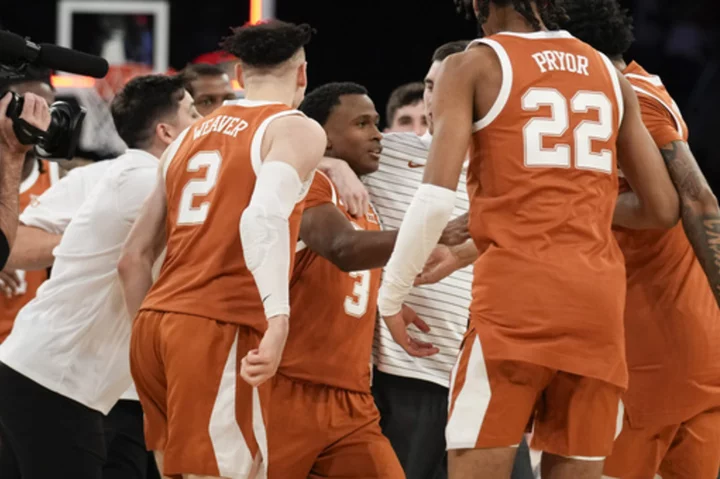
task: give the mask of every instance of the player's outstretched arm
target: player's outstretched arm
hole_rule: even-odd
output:
[[[397,236],[397,231],[370,231],[356,230],[348,219],[332,203],[328,203],[304,209],[300,233],[300,238],[310,249],[331,262],[341,270],[347,272],[372,269],[385,266],[391,255]]]
[[[379,310],[396,342],[411,355],[424,356],[433,353],[426,347],[420,347],[407,333],[405,319],[401,313],[403,303],[450,219],[454,206],[457,186],[470,139],[473,120],[475,81],[477,77],[478,61],[482,62],[481,53],[466,52],[448,57],[443,63],[435,89],[433,104],[434,134],[422,185],[416,193],[406,213],[399,231],[395,248],[387,266],[378,302]]]
[[[36,227],[27,226],[20,224],[17,231],[16,243],[11,253],[5,268],[12,270],[24,270],[28,271],[39,270],[51,267],[54,262],[53,250],[60,242],[62,235],[48,232]]]
[[[633,191],[619,195],[613,220],[614,225],[635,229],[670,228],[676,224],[679,218],[679,201],[677,192],[671,180],[662,158],[650,134],[643,123],[638,99],[630,84],[622,74],[618,73],[625,106],[625,112],[619,132],[617,143],[618,162]]]
[[[299,116],[288,116],[272,121],[263,141],[264,162],[257,173],[256,183],[250,203],[243,213],[240,223],[240,234],[246,263],[253,276],[263,302],[268,327],[257,350],[251,350],[241,361],[241,377],[252,386],[256,386],[270,379],[275,373],[279,364],[288,334],[289,298],[290,247],[298,239],[290,237],[288,219],[302,193],[303,183],[309,179],[322,158],[326,147],[326,135],[321,126],[315,121]]]
[[[673,141],[660,149],[673,182],[679,194],[681,217],[684,230],[703,268],[714,293],[716,300],[720,306],[720,238],[720,210],[717,200],[698,165],[687,143],[683,141]]]
[[[158,182],[150,195],[146,200],[125,242],[117,268],[122,285],[127,309],[131,317],[135,316],[153,282],[152,271],[154,263],[161,254],[166,244],[165,224],[167,208],[166,203],[165,181],[162,171],[158,171]]]

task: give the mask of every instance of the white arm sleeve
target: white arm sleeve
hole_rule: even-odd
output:
[[[283,161],[263,162],[258,174],[255,187],[250,203],[243,213],[240,222],[240,234],[246,263],[253,276],[263,302],[267,319],[280,314],[289,315],[290,236],[288,220],[300,196],[303,185],[295,168]]]
[[[426,261],[439,240],[443,230],[447,224],[453,211],[456,195],[455,191],[429,184],[422,184],[416,193],[403,219],[393,252],[385,270],[382,286],[379,293],[378,308],[381,316],[388,316],[399,313],[403,303],[412,288],[415,278],[422,270]]]

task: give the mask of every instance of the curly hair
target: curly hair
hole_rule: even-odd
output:
[[[541,25],[533,10],[532,5],[535,4],[539,13],[543,24],[550,30],[554,30],[559,28],[558,23],[566,18],[564,9],[554,0],[479,0],[479,13],[476,20],[482,25],[487,19],[490,3],[500,6],[505,6],[512,5],[515,10],[519,13],[537,30],[541,30]],[[472,0],[454,0],[458,12],[470,18],[474,15],[472,4]]]
[[[263,68],[270,68],[280,65],[291,58],[310,41],[313,30],[308,24],[297,25],[277,20],[272,20],[264,23],[233,28],[232,35],[224,38],[220,45],[223,49],[239,58],[242,63],[250,67]]]
[[[574,36],[610,57],[621,57],[629,48],[634,40],[632,21],[627,9],[622,8],[616,0],[562,0],[562,4],[570,19],[561,22],[561,27],[567,30]]]

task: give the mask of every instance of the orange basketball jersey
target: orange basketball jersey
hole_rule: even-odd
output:
[[[290,332],[279,369],[280,373],[292,378],[359,392],[370,392],[370,365],[376,318],[377,298],[381,276],[381,269],[352,272],[343,272],[328,260],[313,252],[300,241],[290,288],[291,308]],[[362,219],[353,219],[343,204],[339,203],[335,186],[324,174],[317,173],[307,196],[305,205],[306,209],[325,204],[336,204],[357,229],[376,231],[381,229],[378,218],[371,207]]]
[[[37,290],[40,286],[49,276],[47,269],[33,271],[27,271],[17,270],[16,272],[20,280],[20,287],[18,291],[18,295],[8,298],[4,294],[0,295],[0,343],[10,334],[15,318],[22,307],[34,298]],[[29,177],[20,184],[19,208],[21,212],[46,190],[59,179],[59,171],[57,163],[45,161],[36,162]]]
[[[669,230],[629,230],[616,227],[616,237],[625,256],[627,272],[627,295],[625,315],[628,366],[630,374],[630,387],[624,399],[630,422],[634,426],[680,423],[710,408],[720,406],[720,312],[705,275],[684,232],[682,223]],[[633,61],[623,72],[637,93],[644,122],[659,148],[676,141],[687,141],[688,130],[679,110],[658,77],[650,74]],[[629,189],[627,182],[621,178],[621,190]]]
[[[627,381],[622,320],[625,290],[625,274],[622,255],[612,235],[611,224],[617,195],[616,140],[623,113],[623,99],[616,70],[605,56],[563,31],[524,34],[503,33],[475,41],[493,48],[502,68],[502,84],[496,102],[485,117],[474,123],[467,185],[474,191],[470,200],[470,232],[480,251],[487,249],[475,264],[470,326],[477,329],[485,358],[524,361],[625,386]]]
[[[280,103],[239,100],[225,105],[189,128],[168,149],[165,166],[167,205],[166,233],[167,237],[167,253],[158,278],[140,309],[165,311],[199,316],[254,328],[262,332],[267,326],[261,299],[252,275],[245,263],[239,228],[241,215],[250,202],[256,181],[256,175],[262,163],[261,151],[263,136],[271,121],[283,116],[303,114]],[[303,203],[299,200],[290,218],[290,244],[295,245],[299,231]],[[295,246],[291,250],[291,268]]]

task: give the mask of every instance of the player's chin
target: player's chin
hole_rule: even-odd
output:
[[[380,151],[372,151],[367,153],[364,163],[366,173],[372,173],[378,170],[379,166],[380,158]]]

